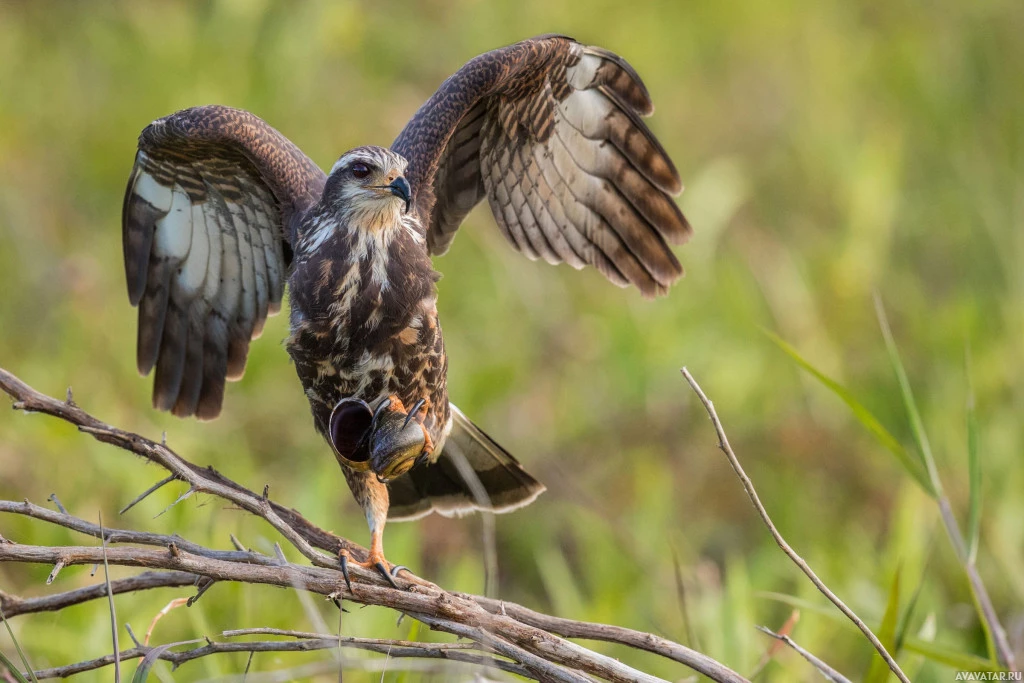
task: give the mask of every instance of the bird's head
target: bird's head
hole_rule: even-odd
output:
[[[325,196],[343,213],[361,218],[357,223],[362,227],[371,229],[398,224],[402,214],[408,212],[412,199],[412,190],[404,175],[408,163],[405,158],[385,148],[372,146],[354,148],[342,155],[332,168],[325,189]]]
[[[350,468],[359,471],[373,471],[381,481],[388,481],[405,473],[415,465],[423,454],[425,443],[424,431],[420,423],[403,411],[389,409],[388,404],[383,404],[374,411],[362,400],[355,398],[347,398],[339,402],[332,411],[329,423],[328,437],[340,462]]]

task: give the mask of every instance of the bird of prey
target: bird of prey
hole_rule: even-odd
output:
[[[285,342],[311,408],[316,429],[329,442],[371,530],[370,554],[365,563],[394,583],[381,536],[387,519],[413,519],[434,511],[451,516],[479,509],[503,513],[531,502],[545,488],[449,401],[446,383],[447,362],[436,305],[436,274],[430,256],[446,252],[465,216],[485,197],[507,243],[531,259],[594,268],[618,286],[634,285],[646,297],[663,294],[683,273],[670,246],[685,242],[692,230],[671,196],[681,192],[680,178],[668,155],[640,118],[654,111],[648,92],[634,69],[614,53],[550,34],[478,55],[446,80],[412,118],[389,148],[364,145],[343,153],[327,175],[283,135],[253,114],[224,106],[196,106],[156,120],[142,131],[123,206],[123,248],[130,303],[138,308],[137,366],[143,376],[155,369],[153,405],[177,415],[213,419],[221,412],[225,381],[242,377],[251,338],[259,337],[267,316],[279,312],[286,283],[290,293],[290,333]]]

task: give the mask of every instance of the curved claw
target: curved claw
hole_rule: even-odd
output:
[[[426,403],[426,399],[422,398],[417,401],[409,411],[403,424],[403,430]]]
[[[382,413],[390,407],[392,400],[390,397],[385,397],[380,403],[373,414],[371,424],[371,429],[366,431],[368,435],[375,428],[379,417]]]
[[[349,560],[347,552],[342,551],[340,555],[341,571],[349,593],[353,593],[353,591],[348,568],[348,564]]]
[[[401,587],[396,583],[395,579],[400,571],[412,573],[405,565],[393,565],[389,572],[387,562],[382,559],[376,559],[373,555],[365,562],[351,561],[348,551],[343,549],[339,553],[340,567],[348,592],[353,594],[353,588],[350,576],[349,567],[350,561],[367,568],[374,567],[381,575],[393,588],[401,590]]]
[[[399,587],[393,578],[392,573],[388,571],[386,566],[383,561],[377,561],[374,566],[388,582],[394,589],[399,589]]]

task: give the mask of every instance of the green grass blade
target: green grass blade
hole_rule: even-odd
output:
[[[966,562],[970,565],[975,565],[980,534],[980,524],[982,493],[982,473],[978,442],[978,431],[976,407],[971,374],[970,352],[968,347],[965,351],[965,364],[968,393],[966,411],[969,478],[969,507],[966,544],[967,548]],[[998,661],[998,656],[992,626],[986,618],[973,584],[971,584],[973,602],[984,633],[987,650],[991,660]]]
[[[958,652],[944,645],[915,638],[907,638],[904,650],[921,655],[930,660],[947,666],[958,671],[1003,672],[1005,668],[990,660],[971,654]]]
[[[909,628],[914,611],[916,607],[924,585],[922,580],[915,590],[905,611],[900,619],[895,633],[893,645],[896,652],[902,650],[903,645],[907,638]]]
[[[896,657],[898,653],[895,647],[896,639],[896,631],[899,618],[900,590],[900,569],[897,567],[890,589],[887,603],[880,628],[877,632],[877,636],[886,649]],[[886,683],[891,672],[887,664],[878,654],[874,652],[868,673],[865,679],[865,683]]]
[[[978,415],[974,399],[974,385],[971,381],[971,348],[967,346],[964,350],[964,365],[967,378],[967,459],[970,482],[970,498],[967,525],[967,563],[972,566],[978,556],[978,540],[981,535],[981,457],[978,450]],[[973,584],[971,584],[971,595],[974,599],[974,605],[982,629],[985,633],[985,645],[988,649],[988,657],[994,661],[998,661],[992,627],[988,622]]]
[[[420,622],[412,618],[412,622],[406,640],[413,642],[418,642],[419,640]],[[410,671],[406,669],[399,672],[396,683],[407,683],[410,679]]]
[[[0,612],[0,619],[4,624],[19,656],[32,681],[38,683],[38,680],[35,675],[34,670],[29,662],[13,632],[13,630],[1,609]],[[17,670],[12,668],[12,673],[19,678],[19,680],[24,681],[24,676]],[[8,660],[5,659],[4,663],[10,667]]]
[[[925,468],[930,484],[929,489],[936,498],[942,495],[942,488],[928,438],[903,364],[884,310],[881,299],[876,292],[875,299],[876,314],[885,342],[886,348],[898,382],[903,400],[910,420],[920,459]]]
[[[860,424],[868,430],[884,448],[892,453],[911,476],[929,494],[934,497],[935,492],[919,459],[915,458],[881,423],[877,418],[846,389],[837,382],[826,375],[801,356],[794,347],[770,331],[762,328],[763,333],[800,366],[810,374],[846,404]]]
[[[875,300],[876,312],[893,368],[896,374],[920,453],[938,502],[947,534],[965,571],[968,572],[971,564],[968,542],[963,538],[947,497],[945,496],[931,449],[914,397],[880,298],[876,293]],[[996,650],[992,632],[992,627],[987,620],[978,595],[972,582],[971,588],[977,614],[983,626],[989,651],[993,656]],[[980,493],[973,489],[980,488],[979,483],[972,482],[972,497],[971,505],[973,509],[980,505]],[[973,468],[979,468],[976,443],[973,462],[968,465]],[[969,433],[977,429],[969,427]],[[980,479],[980,470],[976,476]],[[972,447],[969,442],[969,452]],[[981,511],[975,510],[975,515]]]
[[[999,666],[997,662],[975,655],[956,651],[947,646],[907,635],[903,645],[905,651],[915,653],[935,662],[957,670],[968,671],[998,672],[1007,670],[1003,667]],[[757,591],[755,597],[772,600],[811,613],[827,618],[846,630],[859,633],[857,627],[831,608],[808,600],[777,592]]]
[[[162,654],[171,648],[174,644],[168,644],[154,648],[142,659],[137,667],[132,679],[132,683],[145,683],[148,679],[151,669]]]
[[[970,351],[968,347],[965,351],[966,376],[968,389],[966,412],[967,430],[967,442],[969,473],[969,512],[967,532],[968,561],[973,564],[976,558],[980,528],[981,500],[982,493],[981,488],[982,474],[978,443],[978,429],[975,399],[971,377]]]
[[[0,664],[7,669],[7,670],[18,683],[29,683],[28,681],[21,672],[19,668],[11,662],[9,658],[0,651]]]
[[[908,637],[911,621],[925,585],[933,555],[935,544],[935,538],[934,534],[929,534],[928,550],[925,554],[925,559],[918,582],[909,602],[901,617],[897,627],[894,646],[897,651],[901,651]]]
[[[102,513],[99,513],[99,522],[101,543],[103,555],[104,576],[111,626],[111,632],[114,660],[114,683],[120,683],[121,679],[119,642],[118,635],[118,628],[115,605],[109,575],[109,566],[107,561],[106,546],[106,535],[103,524]]]
[[[161,645],[151,649],[139,663],[132,678],[132,683],[145,683],[148,679],[152,669],[161,656],[172,648],[180,646],[205,642],[205,639],[200,638]]]

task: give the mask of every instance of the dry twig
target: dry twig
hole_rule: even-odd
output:
[[[852,683],[847,678],[823,661],[799,645],[791,639],[789,635],[782,633],[777,633],[763,626],[757,626],[758,630],[774,638],[779,642],[784,643],[797,652],[813,666],[832,683]]]
[[[862,619],[855,614],[814,572],[807,563],[785,540],[774,524],[760,500],[752,482],[746,474],[730,445],[724,429],[711,401],[706,395],[688,370],[684,367],[681,372],[705,408],[713,424],[719,440],[719,447],[725,454],[743,486],[750,500],[779,547],[811,581],[819,591],[827,597],[846,617],[856,625],[902,683],[911,683],[893,657]]]

